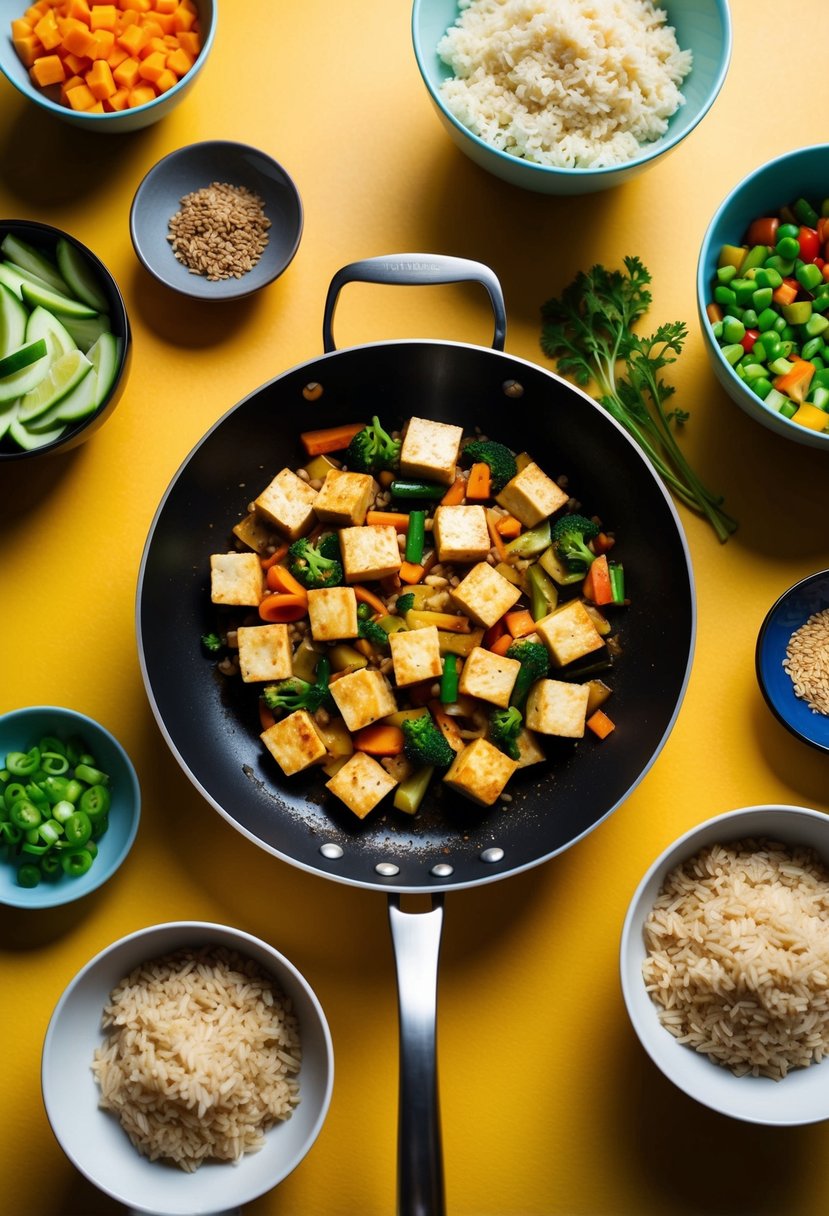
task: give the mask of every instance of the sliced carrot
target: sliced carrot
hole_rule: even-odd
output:
[[[407,562],[403,562],[398,573],[401,581],[409,585],[414,585],[420,582],[435,563],[436,559],[436,550],[431,550],[424,558],[422,562],[418,564]]]
[[[593,560],[582,584],[582,593],[586,599],[599,607],[613,602],[613,594],[609,570],[608,560],[606,554],[601,554]]]
[[[261,697],[258,702],[259,716],[259,720],[263,731],[268,729],[275,724],[276,720],[274,713],[267,705]]]
[[[358,731],[353,737],[355,749],[376,756],[391,756],[400,754],[404,748],[404,737],[402,729],[398,726],[381,723],[374,723]]]
[[[355,435],[364,428],[364,423],[355,423],[308,431],[301,434],[300,439],[306,452],[310,456],[346,449]]]
[[[491,652],[503,657],[512,645],[515,639],[509,632],[505,632],[488,647]]]
[[[307,614],[308,610],[307,596],[300,596],[283,593],[277,593],[266,596],[260,603],[258,611],[261,619],[273,623],[288,623],[299,620]]]
[[[386,511],[369,510],[366,515],[365,520],[366,526],[392,526],[399,532],[405,533],[408,529],[409,521],[409,514]]]
[[[503,561],[507,561],[508,555],[503,539],[497,528],[498,519],[501,518],[490,508],[486,510],[486,520],[488,529],[492,543],[496,550],[499,560]]]
[[[498,518],[496,528],[500,536],[504,539],[515,539],[520,535],[522,528],[521,522],[511,515],[506,515]]]
[[[491,497],[491,472],[489,466],[484,462],[474,462],[471,467],[466,485],[466,498],[470,501],[485,501]]]
[[[274,552],[268,555],[260,556],[260,564],[264,570],[268,570],[270,567],[283,560],[287,555],[289,548],[289,544],[283,544],[277,548]]]
[[[487,649],[491,649],[493,644],[506,633],[506,627],[503,616],[491,626],[485,632],[482,641],[483,648]]]
[[[706,314],[710,323],[715,324],[723,320],[724,313],[722,308],[717,302],[711,302],[706,307]]]
[[[797,297],[799,286],[797,282],[789,279],[784,279],[782,283],[773,291],[773,301],[782,307],[792,303]]]
[[[466,496],[466,480],[462,477],[458,477],[448,489],[441,500],[440,505],[460,505]]]
[[[605,739],[615,728],[615,724],[601,709],[597,709],[586,721],[586,726],[600,739]]]
[[[816,370],[814,364],[806,360],[796,359],[793,364],[791,370],[775,378],[773,382],[774,388],[785,394],[793,401],[800,405],[805,399],[812,379]]]
[[[279,564],[272,564],[267,570],[266,583],[270,591],[281,592],[302,597],[307,601],[307,590],[292,574],[286,566]]]
[[[383,601],[367,588],[362,585],[354,585],[353,587],[357,600],[370,606],[374,612],[384,616],[387,612],[387,608]]]
[[[512,638],[524,637],[536,631],[536,623],[530,612],[524,608],[506,613],[504,619],[506,627]]]

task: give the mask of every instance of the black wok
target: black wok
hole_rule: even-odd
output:
[[[504,317],[500,287],[488,268],[457,259],[405,255],[362,262],[341,271],[332,284],[325,310],[323,356],[272,379],[226,413],[196,446],[175,476],[155,516],[143,555],[138,587],[137,630],[146,689],[161,730],[190,780],[222,815],[253,842],[289,863],[342,882],[392,893],[390,913],[398,963],[402,1041],[402,1084],[419,1082],[416,1094],[401,1089],[401,1211],[440,1212],[440,1167],[433,1054],[434,1009],[412,1004],[436,969],[442,911],[439,894],[429,914],[402,913],[397,895],[414,892],[440,893],[498,879],[544,862],[582,837],[613,811],[645,775],[670,732],[688,680],[695,633],[694,587],[686,543],[671,500],[634,443],[588,396],[549,372],[497,350],[446,341],[393,341],[335,351],[331,327],[339,289],[350,280],[417,283],[477,279],[488,289],[496,315],[495,345],[503,343]],[[260,743],[255,697],[238,682],[225,684],[199,650],[199,636],[215,626],[209,595],[209,554],[229,547],[230,528],[279,468],[303,463],[298,431],[367,418],[372,412],[394,426],[413,414],[479,428],[517,450],[527,448],[550,475],[568,474],[571,492],[616,532],[632,602],[618,620],[623,652],[612,675],[615,734],[604,745],[551,740],[548,764],[521,771],[510,782],[513,803],[482,811],[445,790],[435,792],[415,818],[382,811],[359,823],[328,796],[318,771],[285,780]]]

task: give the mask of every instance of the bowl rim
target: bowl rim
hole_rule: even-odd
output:
[[[421,39],[419,16],[428,0],[413,0],[411,23],[412,42],[418,69],[433,103],[458,134],[465,138],[484,155],[492,156],[500,165],[522,168],[529,173],[539,173],[543,176],[577,181],[588,176],[596,180],[617,175],[623,171],[640,169],[675,148],[688,132],[671,134],[644,147],[640,154],[619,164],[599,167],[564,167],[540,164],[501,150],[484,140],[458,119],[446,106],[434,86],[427,65],[427,52]],[[697,126],[712,107],[722,88],[729,68],[733,44],[733,30],[729,0],[714,0],[722,15],[723,35],[717,73],[709,93],[693,124]]]
[[[272,283],[288,270],[298,251],[304,231],[304,207],[301,194],[295,180],[282,163],[269,153],[258,147],[239,140],[216,138],[209,138],[180,146],[165,154],[146,172],[135,190],[129,212],[129,230],[134,252],[142,266],[165,288],[188,298],[207,303],[223,303],[253,295]],[[138,239],[136,218],[142,205],[141,197],[148,185],[168,167],[171,162],[188,158],[199,151],[212,148],[229,150],[236,155],[251,153],[269,163],[283,181],[295,203],[297,212],[297,222],[287,258],[280,262],[266,280],[251,288],[243,278],[233,281],[239,290],[228,290],[229,280],[221,281],[225,294],[213,297],[207,289],[188,290],[189,277],[180,285],[174,283],[159,270],[154,263],[145,256]],[[193,275],[194,287],[207,281]]]
[[[804,443],[804,430],[808,436],[808,445],[818,448],[829,445],[829,432],[811,431],[767,406],[765,401],[750,392],[724,356],[718,343],[714,337],[706,310],[709,301],[710,286],[706,277],[706,267],[715,229],[729,205],[736,201],[737,195],[756,182],[765,174],[779,168],[788,161],[803,155],[824,153],[829,160],[829,142],[799,146],[777,155],[757,166],[741,178],[721,200],[704,233],[697,262],[696,288],[698,313],[707,349],[716,357],[717,363],[735,392],[739,393],[739,401],[747,413],[764,415],[775,422],[774,429],[783,437]]]
[[[151,101],[125,111],[117,111],[102,113],[91,113],[71,110],[41,93],[27,80],[24,84],[7,66],[0,55],[0,72],[19,93],[48,112],[66,120],[70,116],[73,123],[79,125],[114,125],[112,120],[138,114],[144,115],[183,92],[185,88],[189,87],[203,67],[215,39],[217,20],[217,0],[211,0],[211,11],[207,32],[198,55],[191,69],[172,87]]]
[[[109,867],[93,874],[94,867],[88,872],[94,876],[89,878],[81,892],[69,887],[49,887],[49,897],[44,898],[44,887],[33,888],[41,893],[33,903],[29,888],[20,888],[21,896],[0,894],[0,907],[11,907],[33,912],[59,907],[80,901],[104,885],[117,873],[128,856],[136,839],[141,817],[141,789],[136,770],[125,748],[114,734],[100,722],[83,712],[66,706],[40,704],[20,707],[0,713],[0,728],[6,722],[19,717],[62,716],[64,721],[68,718],[80,732],[90,728],[104,736],[118,755],[128,776],[128,789],[125,793],[125,800],[130,808],[130,820],[125,838]]]
[[[807,735],[788,719],[773,697],[765,679],[763,671],[763,655],[770,628],[776,615],[786,602],[813,584],[822,581],[827,583],[827,593],[829,597],[829,567],[812,573],[800,579],[780,594],[768,610],[759,629],[755,649],[755,672],[760,690],[769,709],[780,724],[796,738],[817,750],[825,753],[829,751],[829,735],[825,744]]]
[[[643,905],[649,889],[659,876],[661,882],[670,870],[706,846],[701,838],[726,841],[741,839],[749,833],[756,835],[760,829],[740,829],[740,823],[766,814],[791,816],[793,822],[812,824],[827,837],[826,847],[822,849],[822,858],[829,866],[829,817],[826,813],[801,805],[769,802],[742,807],[723,812],[693,825],[668,844],[650,864],[639,881],[628,903],[619,940],[619,973],[623,1002],[636,1037],[653,1064],[670,1082],[689,1097],[723,1116],[743,1122],[774,1127],[799,1126],[829,1119],[829,1096],[823,1114],[788,1113],[776,1117],[751,1105],[742,1110],[729,1109],[710,1094],[706,1085],[673,1070],[660,1055],[655,1043],[667,1043],[670,1048],[689,1052],[691,1060],[705,1063],[715,1070],[710,1076],[723,1086],[739,1083],[779,1085],[792,1078],[813,1078],[821,1064],[794,1070],[780,1083],[763,1077],[735,1077],[730,1071],[679,1043],[657,1022],[656,1007],[646,1015],[648,1024],[665,1036],[665,1040],[650,1035],[637,1008],[645,989],[637,966],[635,981],[631,976],[630,962],[638,957],[636,938],[644,918]],[[765,830],[763,834],[771,833],[784,844],[794,838],[778,827]],[[829,1058],[820,1063],[829,1070]]]

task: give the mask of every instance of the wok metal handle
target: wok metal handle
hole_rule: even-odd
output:
[[[492,347],[503,352],[506,332],[506,315],[503,294],[499,280],[492,270],[483,263],[453,256],[408,253],[370,258],[349,264],[337,272],[331,282],[326,299],[323,322],[323,347],[327,354],[336,349],[333,337],[333,319],[341,288],[351,281],[392,285],[431,285],[470,281],[482,283],[488,293],[495,319]]]
[[[443,915],[443,897],[433,894],[431,910],[427,912],[403,912],[398,895],[389,898],[389,916],[397,976],[400,1037],[397,1216],[442,1216],[445,1210],[436,1056],[437,978]]]

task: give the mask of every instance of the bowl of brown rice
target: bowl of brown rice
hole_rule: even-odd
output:
[[[824,752],[829,751],[829,570],[822,570],[803,578],[784,592],[767,613],[759,632],[755,650],[755,668],[760,689],[770,710],[782,725],[799,739]]]
[[[294,965],[268,944],[240,930],[202,922],[173,922],[144,928],[111,944],[83,967],[64,991],[49,1022],[42,1055],[42,1093],[51,1128],[69,1160],[104,1194],[136,1211],[175,1216],[231,1210],[250,1202],[279,1184],[309,1152],[325,1121],[333,1084],[333,1051],[327,1021],[315,993]]]
[[[813,809],[786,805],[743,807],[708,820],[686,832],[652,863],[633,896],[624,923],[621,942],[621,983],[624,1000],[635,1032],[654,1063],[681,1091],[717,1112],[745,1122],[775,1126],[808,1124],[829,1118],[829,858],[829,816]]]
[[[130,234],[138,260],[155,279],[167,287],[196,300],[220,302],[247,297],[271,283],[287,269],[299,247],[304,223],[302,202],[296,184],[282,165],[259,149],[235,141],[209,140],[181,147],[163,158],[145,175],[134,196],[130,214]]]

